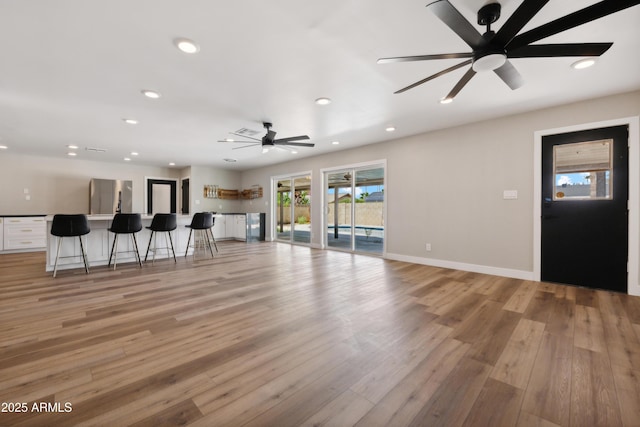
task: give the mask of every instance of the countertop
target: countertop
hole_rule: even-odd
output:
[[[46,214],[16,214],[4,215],[0,214],[0,217],[10,218],[13,217],[44,217],[48,215]]]

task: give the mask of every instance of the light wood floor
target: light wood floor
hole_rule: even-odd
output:
[[[0,255],[0,393],[3,410],[16,410],[15,403],[26,403],[26,413],[0,413],[0,425],[41,426],[89,425],[112,426],[321,426],[617,426],[640,426],[640,297],[470,273],[274,243],[220,243],[221,254],[214,259],[179,258],[178,263],[163,261],[141,268],[120,264],[115,272],[99,266],[86,275],[83,270],[60,271],[56,280],[44,272],[44,253]],[[71,412],[36,412],[32,406],[54,409]]]

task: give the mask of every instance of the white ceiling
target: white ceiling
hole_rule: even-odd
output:
[[[615,42],[594,67],[579,72],[568,67],[576,58],[512,59],[527,83],[513,92],[493,73],[476,75],[449,106],[438,104],[466,71],[465,67],[400,95],[392,92],[461,61],[451,60],[389,64],[375,63],[381,57],[470,51],[466,44],[424,7],[431,0],[333,0],[311,1],[289,0],[0,0],[0,144],[8,146],[8,152],[67,157],[67,144],[80,145],[77,158],[121,162],[133,151],[140,152],[131,163],[165,166],[174,161],[176,166],[205,165],[241,170],[415,134],[436,129],[640,88],[640,7],[634,7],[546,39],[544,43],[565,42]],[[262,155],[260,147],[231,150],[239,145],[218,142],[243,127],[263,132],[262,121],[272,121],[279,137],[308,134],[317,147],[300,149],[298,154],[277,150]],[[524,30],[529,29],[594,3],[589,0],[551,0]],[[472,24],[485,0],[450,0]],[[193,56],[182,53],[171,42],[178,36],[195,40],[202,50]],[[496,30],[522,1],[502,0],[502,18],[491,28]],[[154,101],[141,95],[141,89],[159,90],[163,97]],[[327,106],[315,105],[315,98],[330,97],[333,102]],[[105,153],[87,152],[84,147],[105,148]],[[126,125],[122,118],[135,118],[140,124]],[[392,135],[384,131],[390,124],[398,129]],[[236,158],[236,164],[225,163],[223,158]]]

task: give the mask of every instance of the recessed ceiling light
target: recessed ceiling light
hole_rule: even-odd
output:
[[[331,103],[331,99],[322,97],[317,99],[316,98],[315,103],[318,105],[327,105]]]
[[[193,41],[189,39],[185,38],[175,38],[174,41],[175,46],[180,50],[185,53],[191,54],[196,53],[200,50],[199,46]]]
[[[333,141],[332,144],[334,145],[338,145],[341,143],[338,141]]]
[[[571,67],[575,69],[584,69],[593,66],[595,63],[595,59],[589,58],[585,59],[583,59],[573,63]]]
[[[234,139],[232,138],[225,138],[225,142],[234,142]]]
[[[67,149],[68,148],[72,150],[74,150],[80,148],[76,145],[67,145]]]
[[[138,124],[138,121],[136,119],[126,118],[121,119],[126,123],[129,124],[133,125]]]
[[[157,99],[161,97],[161,94],[158,92],[151,90],[142,90],[141,93],[148,98]]]
[[[439,100],[441,101],[438,101],[442,104],[448,104],[452,102],[454,98],[446,97]]]
[[[68,152],[67,155],[70,156],[77,156],[77,153],[75,152]]]
[[[122,160],[126,161],[130,161],[131,159],[127,157],[126,157]]]
[[[295,150],[291,150],[292,155],[293,154],[297,154],[299,152]]]
[[[225,162],[234,163],[238,160],[231,158],[225,158],[223,159]],[[264,150],[263,151],[264,153]]]
[[[137,152],[131,152],[130,154],[133,156],[137,156],[140,154]]]
[[[0,150],[7,150],[8,148],[8,146],[4,145],[0,145]]]
[[[385,129],[388,132],[392,132],[396,130],[396,128],[392,126],[390,126]]]
[[[265,154],[269,152],[269,149],[265,147],[263,148],[262,149],[262,154]]]
[[[175,163],[174,162],[170,162],[169,165],[170,166],[175,166]]]

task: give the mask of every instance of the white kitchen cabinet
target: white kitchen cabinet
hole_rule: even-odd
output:
[[[235,219],[236,215],[226,214],[228,215],[225,215],[226,222],[225,227],[225,238],[228,239],[233,239],[235,238],[236,230]]]
[[[4,228],[3,221],[4,223],[4,218],[0,217],[0,251],[2,251],[4,247],[4,243],[3,234]]]
[[[227,237],[226,226],[226,215],[216,215],[214,223],[213,232],[214,238],[217,240],[225,239]]]
[[[44,250],[46,246],[46,222],[44,217],[5,217],[3,220],[3,251],[16,250]]]
[[[246,215],[234,215],[235,231],[233,236],[235,239],[245,241],[246,239]]]

